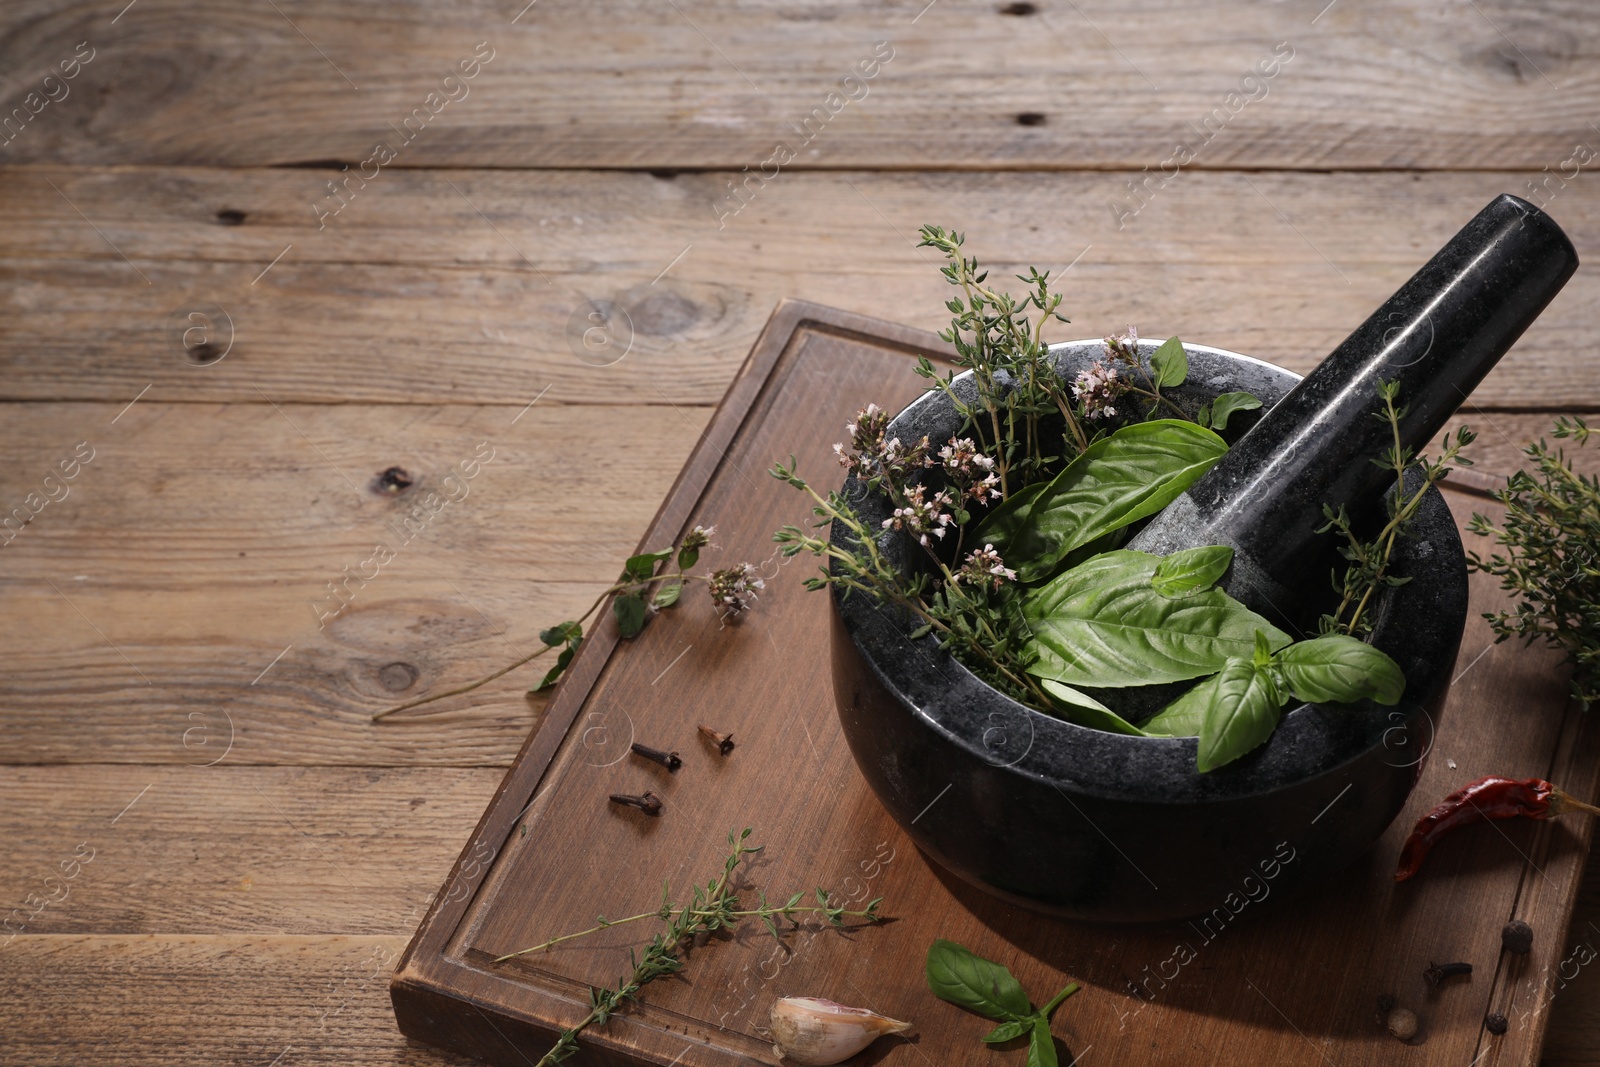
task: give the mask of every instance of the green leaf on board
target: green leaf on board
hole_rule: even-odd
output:
[[[1059,1062],[1049,1021],[1043,1014],[1034,1017],[1028,1052],[1027,1067],[1059,1067]]]
[[[529,692],[536,693],[541,692],[555,685],[570,664],[582,640],[581,636],[573,636],[565,649],[559,653],[555,664],[549,670],[538,684]]]
[[[658,563],[667,559],[672,555],[672,549],[667,549],[659,552],[636,555],[628,558],[625,563],[625,577],[638,581],[647,581],[654,576],[655,568]]]
[[[993,1019],[1004,1021],[1022,1020],[1032,1015],[1033,1009],[1024,991],[1013,975],[1003,966],[978,956],[956,942],[940,939],[931,944],[927,954],[926,977],[931,991],[938,997]]]
[[[626,638],[635,636],[643,629],[647,615],[646,605],[642,596],[636,593],[618,593],[614,598],[612,604],[613,613],[621,636]]]
[[[1175,552],[1163,558],[1157,566],[1152,579],[1152,587],[1163,596],[1176,599],[1209,589],[1221,578],[1231,564],[1234,550],[1226,546],[1203,546]]]
[[[582,627],[580,623],[575,621],[567,621],[539,632],[539,638],[547,646],[554,647],[582,635]]]
[[[1186,380],[1188,373],[1188,362],[1186,353],[1178,337],[1174,336],[1165,341],[1151,356],[1151,365],[1155,373],[1154,379],[1157,386],[1163,388],[1181,385]]]
[[[655,595],[652,602],[655,607],[662,608],[673,606],[679,599],[683,588],[683,581],[674,581],[662,586]]]
[[[1218,672],[1233,658],[1249,659],[1254,652],[1256,631],[1264,631],[1273,649],[1289,644],[1290,637],[1216,587],[1176,600],[1161,595],[1150,584],[1161,558],[1136,551],[1120,550],[1099,555],[1031,592],[1023,601],[1023,613],[1033,636],[1023,651],[1031,674],[1073,686],[1112,688],[1180,681]]]
[[[677,557],[679,571],[686,571],[692,568],[697,563],[699,556],[699,547],[686,547],[679,550]]]
[[[980,523],[973,543],[992,543],[1024,583],[1047,578],[1059,562],[1076,548],[1161,510],[1215,464],[1227,450],[1226,442],[1209,430],[1184,420],[1155,420],[1125,427],[1091,445],[1048,483],[1036,483],[1001,503]]]
[[[1030,1019],[1023,1019],[1004,1022],[982,1038],[985,1043],[996,1044],[1016,1039],[1032,1030],[1032,1023]]]

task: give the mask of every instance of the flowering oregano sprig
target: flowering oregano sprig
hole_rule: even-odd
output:
[[[1119,375],[1114,367],[1103,361],[1097,361],[1088,368],[1078,373],[1072,386],[1073,397],[1079,402],[1084,418],[1091,420],[1105,420],[1117,416],[1115,401],[1129,390],[1129,383]]]
[[[629,557],[618,580],[605,589],[578,619],[561,622],[540,632],[541,647],[534,652],[472,683],[374,713],[372,719],[379,722],[390,715],[474,690],[547,653],[559,650],[557,660],[528,695],[549,689],[562,677],[584,639],[584,627],[609,598],[620,636],[630,639],[642,630],[651,616],[678,603],[683,590],[690,581],[706,581],[713,602],[725,618],[734,618],[748,610],[764,583],[748,562],[702,575],[686,573],[698,563],[701,550],[709,546],[716,526],[695,525],[674,547]]]
[[[921,483],[907,486],[886,475],[881,486],[895,505],[892,516],[874,529],[838,491],[822,496],[797,474],[793,458],[788,464],[776,464],[769,473],[809,495],[819,529],[837,522],[850,532],[857,548],[846,548],[795,526],[785,526],[772,536],[785,559],[807,552],[824,561],[820,573],[804,583],[812,591],[836,585],[848,595],[859,592],[907,612],[916,622],[913,639],[935,632],[949,651],[992,686],[1037,706],[1050,707],[1050,699],[1022,667],[1021,652],[1028,636],[1016,604],[1014,576],[991,546],[967,554],[966,562],[955,572],[933,551],[929,535],[964,526],[974,518],[944,489],[930,499]],[[924,549],[933,570],[904,571],[889,563],[878,538],[903,532]],[[987,482],[989,466],[979,461],[969,442],[953,440],[948,449],[958,473],[966,466],[964,500]],[[989,485],[980,495],[999,494]],[[946,459],[930,460],[949,470]]]

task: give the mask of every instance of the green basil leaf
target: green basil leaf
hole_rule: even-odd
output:
[[[1284,699],[1274,684],[1270,670],[1259,668],[1248,660],[1233,660],[1219,673],[1206,706],[1200,736],[1197,769],[1203,774],[1239,758],[1265,742],[1277,727]]]
[[[1060,1067],[1049,1022],[1042,1014],[1034,1017],[1027,1062],[1028,1067]]]
[[[655,607],[660,608],[670,607],[679,600],[683,586],[683,582],[677,581],[662,586],[655,595],[652,602]]]
[[[672,550],[669,549],[654,553],[646,553],[629,557],[625,563],[625,577],[638,581],[646,581],[654,576],[656,564],[669,558],[672,554]]]
[[[926,976],[930,989],[936,996],[994,1019],[1006,1021],[1021,1020],[1031,1015],[1033,1010],[1021,986],[1005,967],[976,955],[957,943],[941,939],[930,944],[926,964]]]
[[[643,629],[647,612],[643,597],[636,593],[619,593],[613,599],[612,608],[621,636],[625,638],[635,636]]]
[[[692,568],[697,563],[699,556],[699,548],[684,548],[679,550],[677,557],[678,567],[680,571],[686,571]]]
[[[1163,596],[1176,599],[1210,588],[1221,578],[1231,564],[1235,550],[1226,546],[1203,546],[1174,552],[1160,561],[1152,578],[1152,587]]]
[[[1273,650],[1290,643],[1290,637],[1216,587],[1176,600],[1162,596],[1150,584],[1160,558],[1129,549],[1099,555],[1025,595],[1022,606],[1025,620],[1033,636],[1022,651],[1030,674],[1072,686],[1112,688],[1187,680],[1220,671],[1233,657],[1248,660],[1254,652],[1256,631],[1264,631]]]
[[[1379,649],[1347,635],[1326,635],[1314,639],[1295,643],[1279,651],[1273,661],[1295,698],[1303,701],[1347,703],[1369,698],[1387,706],[1397,703],[1405,687],[1405,677],[1397,663]]]
[[[981,1039],[986,1043],[995,1044],[1013,1040],[1032,1030],[1031,1018],[1026,1019],[1014,1020],[1003,1023]]]
[[[1125,427],[1090,446],[1041,489],[1031,486],[1006,500],[980,523],[973,544],[991,543],[1025,583],[1048,577],[1058,562],[1075,549],[1162,509],[1215,464],[1227,450],[1226,442],[1209,430],[1184,420],[1155,420]]]
[[[1135,736],[1145,736],[1145,732],[1123,719],[1113,711],[1084,693],[1050,679],[1041,679],[1041,685],[1052,698],[1059,702],[1057,712],[1060,717],[1079,725],[1108,732],[1119,733]]]
[[[1160,387],[1168,387],[1180,385],[1186,380],[1188,372],[1188,363],[1186,353],[1178,337],[1174,336],[1163,343],[1151,357],[1151,364],[1155,374],[1155,382]]]
[[[1211,427],[1219,431],[1225,429],[1229,417],[1235,412],[1259,409],[1263,406],[1261,400],[1249,392],[1230,392],[1217,395],[1211,406]]]
[[[1214,693],[1219,681],[1219,675],[1212,675],[1187,691],[1141,725],[1141,729],[1149,736],[1166,737],[1198,737],[1202,731],[1206,709],[1214,698]]]
[[[1252,663],[1259,670],[1267,669],[1272,665],[1273,653],[1273,648],[1266,634],[1258,630],[1255,635]]]

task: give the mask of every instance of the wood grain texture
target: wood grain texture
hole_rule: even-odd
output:
[[[1055,326],[1055,339],[1102,336],[1134,322],[1146,336],[1179,335],[1308,371],[1498,192],[1522,190],[1524,174],[1184,174],[1121,229],[1107,206],[1125,174],[783,174],[719,225],[725,174],[385,172],[321,230],[311,208],[331,174],[315,171],[21,168],[0,172],[0,221],[7,235],[0,271],[0,398],[24,400],[96,399],[123,405],[149,386],[147,400],[522,405],[546,388],[561,403],[715,404],[777,301],[796,296],[933,330],[948,325],[947,289],[931,251],[913,247],[918,226],[935,222],[970,233],[969,250],[1005,278],[1031,264],[1057,272],[1072,324]],[[1600,408],[1600,385],[1581,356],[1581,339],[1600,328],[1600,276],[1583,269],[1473,396],[1483,408]],[[1578,179],[1549,205],[1585,260],[1600,255],[1600,184]],[[233,325],[207,335],[227,356],[203,367],[185,361],[180,340],[187,311],[221,307]],[[610,301],[629,313],[595,351],[583,346],[591,301]],[[244,211],[242,225],[220,224],[218,211]]]
[[[1,405],[0,498],[28,513],[26,502],[80,439],[92,442],[93,458],[19,532],[0,531],[0,588],[10,609],[0,615],[0,641],[16,658],[0,679],[0,692],[30,714],[0,717],[0,742],[9,761],[175,764],[260,763],[505,765],[542,708],[522,695],[539,677],[531,667],[415,721],[373,724],[369,715],[424,692],[470,681],[539,648],[538,630],[584,611],[620,568],[704,425],[706,410],[662,408],[647,422],[629,408],[558,405],[547,399],[519,416],[516,408],[162,404],[145,399],[119,416],[120,404]],[[393,467],[412,484],[392,493],[379,480]],[[684,611],[710,608],[703,595],[685,598]],[[602,450],[588,443],[598,426],[608,442]]]
[[[781,140],[792,146],[795,167],[1157,167],[1181,140],[1196,144],[1195,167],[1372,168],[1554,167],[1578,141],[1592,141],[1600,78],[1591,62],[1600,34],[1582,0],[1434,4],[1411,0],[1374,9],[1315,0],[1262,4],[1169,0],[1132,7],[1044,0],[1026,7],[974,0],[774,3],[694,0],[672,5],[469,2],[323,6],[300,0],[267,6],[236,0],[208,5],[202,17],[180,0],[143,0],[125,15],[87,1],[21,0],[6,7],[0,67],[12,73],[0,102],[9,113],[86,39],[95,52],[61,101],[43,106],[3,150],[15,161],[254,165],[337,159],[357,164],[383,139],[400,153],[390,166],[642,167],[759,167]],[[868,79],[842,85],[882,40],[893,57]],[[444,85],[454,66],[475,54],[494,57],[466,84]],[[1275,51],[1292,57],[1269,78],[1241,82]],[[422,107],[412,140],[398,127]],[[1209,141],[1195,132],[1214,114]]]
[[[264,933],[219,936],[196,934],[22,936],[0,953],[0,994],[8,1005],[26,1005],[26,1010],[8,1011],[0,1048],[8,1067],[50,1067],[66,1063],[140,1064],[150,1067],[184,1067],[198,1063],[244,1067],[302,1064],[337,1066],[366,1063],[413,1067],[466,1067],[477,1062],[407,1040],[395,1030],[386,990],[387,967],[404,942],[396,935],[291,935]]]
[[[600,1062],[715,1064],[772,1060],[761,1029],[773,997],[793,993],[853,1001],[919,1024],[915,1047],[884,1044],[871,1062],[1004,1062],[1004,1051],[975,1049],[973,1019],[928,997],[919,961],[932,937],[952,937],[1013,968],[1028,990],[1051,990],[1076,977],[1090,988],[1058,1017],[1057,1035],[1074,1055],[1095,1046],[1115,1061],[1183,1065],[1227,1047],[1252,1062],[1291,1063],[1320,1052],[1341,1063],[1391,1063],[1397,1046],[1372,1022],[1374,996],[1390,991],[1425,1016],[1428,1035],[1414,1062],[1534,1064],[1563,959],[1560,935],[1590,849],[1590,823],[1506,825],[1503,835],[1462,833],[1438,848],[1423,878],[1397,888],[1392,865],[1408,828],[1448,790],[1486,773],[1555,776],[1586,796],[1595,790],[1597,731],[1577,712],[1562,713],[1565,687],[1551,655],[1496,643],[1478,613],[1504,600],[1492,581],[1477,579],[1453,689],[1407,809],[1363,858],[1294,905],[1266,904],[1218,931],[1183,922],[1116,926],[1054,922],[998,902],[944,874],[916,852],[855,772],[835,716],[823,655],[828,604],[787,582],[770,582],[759,612],[726,629],[705,618],[648,630],[626,650],[591,644],[552,707],[547,726],[515,763],[449,884],[468,883],[433,906],[395,980],[396,1011],[406,1030],[506,1064],[517,1061],[494,1043],[500,1029],[537,1041],[584,1015],[587,985],[608,980],[623,966],[633,930],[624,927],[542,954],[495,964],[496,957],[608,916],[648,910],[659,898],[631,873],[641,868],[682,887],[719,868],[724,827],[752,825],[769,847],[748,878],[777,899],[799,886],[826,885],[855,900],[882,894],[896,923],[843,938],[808,936],[789,956],[754,932],[695,948],[690,981],[650,989],[641,1006],[589,1038]],[[802,470],[827,458],[818,428],[854,405],[840,396],[905,364],[897,343],[875,348],[854,316],[839,316],[840,329],[799,330],[765,392],[720,412],[656,523],[659,533],[737,498],[722,534],[732,543],[753,543],[783,506],[783,487],[746,491],[735,468],[785,434],[803,437]],[[668,776],[593,741],[630,729],[672,743],[709,718],[745,741],[727,760],[694,748],[681,775]],[[1498,970],[1500,925],[1515,914],[1550,934],[1525,962]],[[1429,994],[1420,973],[1431,959],[1477,960],[1482,977],[1448,995]],[[606,792],[650,788],[667,800],[659,821],[605,810]],[[1516,1020],[1506,1038],[1486,1038],[1481,1021],[1492,1008]],[[782,340],[768,337],[739,386],[768,367]],[[1202,962],[1163,973],[1182,943]],[[888,403],[902,403],[916,388],[898,386]],[[775,779],[804,783],[798,791],[771,789]]]
[[[449,871],[460,846],[502,776],[501,769],[288,768],[238,767],[225,762],[212,767],[137,767],[110,765],[0,768],[0,830],[5,836],[7,861],[0,873],[0,965],[24,939],[38,935],[379,935],[408,938]]]

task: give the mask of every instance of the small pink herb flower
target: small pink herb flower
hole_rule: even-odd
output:
[[[906,506],[896,508],[882,524],[883,528],[902,530],[917,538],[923,546],[930,545],[929,535],[941,539],[945,536],[946,528],[954,522],[953,516],[946,511],[955,503],[946,491],[941,490],[930,500],[925,499],[925,486],[915,485],[906,493]]]
[[[1091,367],[1078,373],[1072,388],[1074,398],[1082,402],[1085,418],[1098,420],[1114,417],[1117,413],[1113,402],[1126,391],[1127,383],[1121,379],[1114,368],[1101,361],[1096,361]]]
[[[970,438],[953,438],[938,452],[938,459],[945,473],[960,494],[981,502],[1000,499],[999,478],[994,472],[995,460],[977,450],[976,443]]]
[[[738,616],[753,604],[757,592],[764,589],[764,582],[756,573],[752,565],[748,563],[740,563],[735,566],[715,571],[709,577],[709,591],[714,602],[730,616]]]
[[[685,535],[680,547],[683,550],[695,550],[707,546],[716,529],[715,525],[709,526],[697,525]]]
[[[898,438],[885,440],[889,415],[875,404],[870,404],[858,412],[855,422],[845,425],[851,439],[848,446],[843,442],[835,443],[833,449],[837,461],[849,473],[868,480],[886,475],[904,480],[915,469],[928,465],[929,440],[925,436],[920,442],[908,447]]]
[[[976,586],[989,584],[997,591],[1005,581],[1015,580],[1017,576],[1015,571],[1004,566],[1001,558],[992,544],[986,544],[984,548],[975,550],[970,553],[962,567],[954,576],[955,580]]]
[[[1130,364],[1137,364],[1139,360],[1139,339],[1136,327],[1130,324],[1124,334],[1113,334],[1106,337],[1107,355],[1114,360],[1119,359]]]

